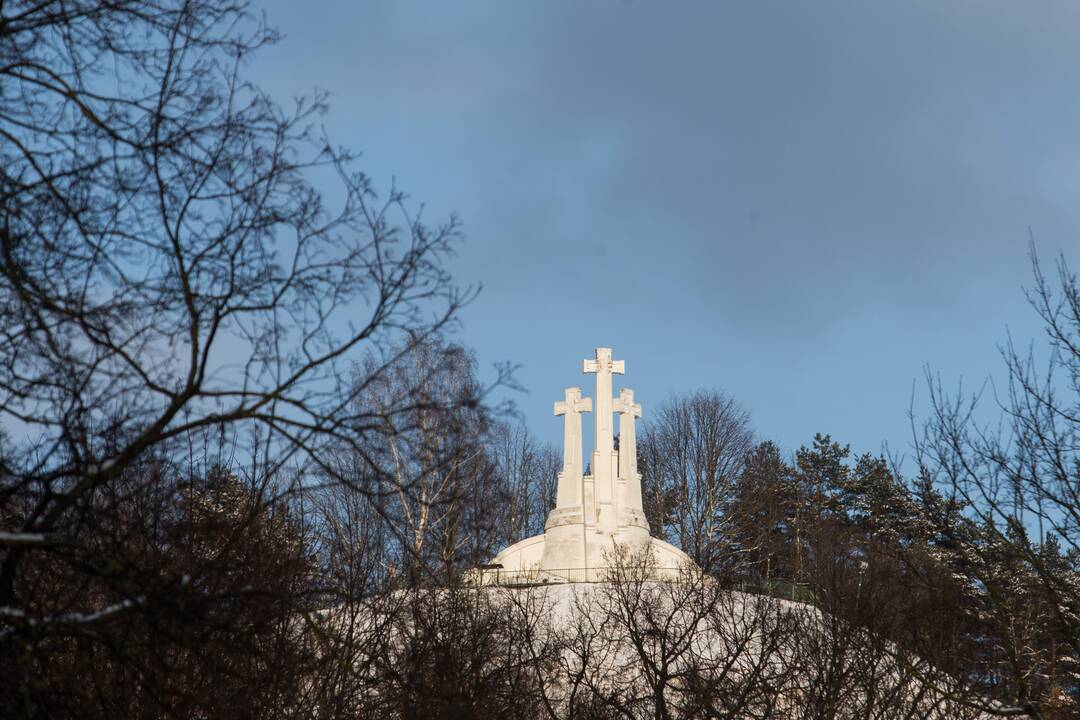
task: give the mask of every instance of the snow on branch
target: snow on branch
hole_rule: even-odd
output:
[[[83,625],[101,622],[109,619],[144,602],[145,598],[141,596],[136,598],[121,601],[92,612],[76,612],[45,616],[40,618],[28,617],[25,611],[19,608],[8,606],[0,606],[0,618],[6,619],[10,621],[19,621],[23,625],[29,627]],[[0,632],[0,637],[11,631]]]
[[[19,546],[38,545],[47,543],[45,534],[41,533],[12,532],[0,531],[0,546]]]

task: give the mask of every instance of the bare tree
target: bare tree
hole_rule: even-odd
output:
[[[1057,261],[1057,288],[1044,275],[1033,246],[1030,251],[1035,284],[1027,299],[1044,323],[1049,348],[1038,356],[1033,348],[1022,352],[1011,341],[1001,349],[1008,375],[1007,387],[992,394],[1002,415],[1000,422],[982,423],[982,394],[948,396],[938,380],[928,376],[932,411],[916,440],[917,457],[927,484],[941,489],[962,511],[953,514],[947,528],[954,540],[946,559],[970,578],[974,604],[991,623],[984,627],[987,651],[981,672],[989,694],[1004,702],[987,710],[1002,715],[1026,713],[1051,718],[1080,698],[1075,672],[1080,669],[1080,434],[1080,288],[1063,255]]]
[[[336,613],[329,626],[377,628],[384,642],[365,641],[351,664],[341,670],[352,699],[347,717],[411,718],[467,718],[508,717],[537,718],[545,715],[541,685],[546,670],[555,662],[552,646],[521,641],[546,620],[544,606],[534,604],[535,597],[514,598],[512,594],[452,585],[435,588],[412,587],[373,599],[354,614]],[[376,637],[366,631],[356,636]]]
[[[543,533],[547,514],[555,505],[556,483],[562,460],[558,452],[549,444],[539,442],[524,425],[516,422],[500,422],[493,425],[487,440],[488,453],[505,488],[508,502],[500,524],[503,530],[502,542],[508,545],[530,536]]]
[[[413,345],[397,362],[383,370],[380,359],[369,356],[360,373],[364,386],[356,400],[356,412],[380,419],[378,431],[371,433],[359,450],[354,444],[341,447],[342,459],[358,482],[353,483],[383,518],[387,536],[396,539],[390,553],[398,571],[414,582],[440,569],[445,579],[489,552],[497,533],[493,519],[496,511],[507,499],[486,454],[483,441],[492,420],[480,404],[481,388],[475,373],[475,359],[461,347],[436,337]]]
[[[590,611],[608,616],[609,640],[619,646],[618,661],[604,683],[612,689],[624,712],[634,717],[650,717],[659,720],[703,714],[716,717],[750,717],[768,692],[777,664],[780,633],[770,622],[778,618],[767,609],[768,599],[750,598],[731,591],[696,568],[686,567],[676,581],[660,583],[652,580],[652,559],[622,553],[615,564],[608,583],[592,594],[595,605]]]
[[[967,719],[982,718],[985,701],[950,672],[888,636],[895,612],[888,604],[897,591],[883,578],[849,600],[886,616],[875,628],[808,604],[741,592],[692,567],[671,582],[656,582],[650,559],[620,551],[605,582],[572,586],[411,588],[375,595],[351,608],[338,608],[322,615],[335,661],[313,677],[320,685],[320,707],[350,708],[351,714],[380,717],[477,717],[493,712],[544,718],[802,718],[820,720]]]
[[[166,459],[150,456],[127,468],[121,478],[98,491],[83,511],[94,516],[77,542],[62,541],[26,565],[19,574],[19,592],[39,606],[64,608],[42,618],[16,615],[9,606],[1,636],[4,704],[14,714],[84,717],[111,717],[169,712],[187,716],[221,712],[270,715],[302,709],[301,678],[317,658],[294,640],[297,618],[312,608],[309,592],[317,585],[301,519],[284,503],[264,501],[253,480],[216,466],[183,473]]]
[[[706,572],[718,569],[717,560],[726,554],[725,546],[730,540],[724,513],[753,442],[748,413],[729,396],[716,392],[700,391],[691,395],[675,397],[661,407],[646,423],[642,438],[643,476],[644,494],[649,497],[669,498],[664,503],[679,509],[668,518],[656,518],[670,523],[675,542]]]
[[[165,467],[203,463],[198,449],[208,435],[235,449],[224,454],[230,473],[241,465],[253,508],[270,507],[304,477],[294,467],[318,466],[322,478],[341,481],[323,450],[347,445],[375,471],[380,467],[365,452],[388,415],[407,416],[383,405],[375,413],[355,400],[418,343],[449,324],[472,292],[458,290],[442,265],[459,235],[454,219],[431,228],[411,213],[396,189],[380,200],[349,154],[312,129],[327,103],[321,94],[286,111],[242,77],[241,70],[260,47],[278,38],[242,2],[48,0],[0,4],[0,422],[12,432],[0,455],[0,651],[5,705],[32,714],[58,698],[57,674],[37,675],[36,664],[45,653],[113,654],[142,680],[149,713],[189,706],[165,690],[174,654],[161,654],[162,673],[139,673],[120,618],[141,616],[151,637],[163,642],[177,610],[167,589],[183,586],[211,605],[257,604],[265,586],[189,582],[186,566],[114,551],[116,533],[161,544],[154,522],[183,495],[180,471],[149,471],[150,457]],[[331,205],[313,181],[336,178]],[[358,376],[353,369],[364,351],[377,360]],[[416,396],[403,391],[388,400],[412,405]],[[257,522],[254,511],[233,518],[239,524]],[[225,535],[239,543],[246,531],[237,526]],[[204,655],[203,671],[212,675],[213,663]],[[59,581],[42,583],[46,569]]]

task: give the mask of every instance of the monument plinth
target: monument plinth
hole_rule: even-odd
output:
[[[633,391],[624,387],[614,399],[612,385],[613,375],[625,373],[625,362],[612,359],[611,348],[597,348],[593,359],[584,359],[583,372],[596,375],[595,414],[595,439],[590,475],[583,473],[582,413],[594,411],[593,399],[582,396],[580,387],[566,388],[563,400],[554,404],[554,415],[564,417],[563,468],[558,477],[556,504],[548,516],[544,534],[525,539],[501,551],[491,563],[507,573],[532,573],[544,581],[600,580],[620,547],[636,555],[650,550],[656,567],[671,570],[692,562],[681,550],[651,536],[642,505],[641,477],[637,470],[636,419],[642,416],[641,405],[635,404]],[[619,450],[614,447],[613,416],[619,414]]]

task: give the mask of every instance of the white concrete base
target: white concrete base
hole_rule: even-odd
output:
[[[645,546],[649,547],[656,570],[665,577],[674,576],[682,568],[695,565],[686,554],[671,544],[648,536],[648,531],[640,528],[624,528],[614,537],[591,532],[584,538],[588,552],[587,560],[583,558],[581,525],[565,525],[554,528],[547,533],[528,538],[504,549],[493,559],[492,564],[501,566],[498,572],[534,578],[539,582],[592,582],[604,580],[611,566],[617,543],[633,552]],[[544,562],[545,556],[557,558],[559,568]],[[552,551],[547,551],[547,542],[553,542]]]
[[[511,572],[535,571],[539,569],[541,559],[544,551],[545,535],[537,535],[518,542],[502,550],[492,561],[492,565],[501,565],[504,570]]]
[[[593,410],[591,400],[582,396],[580,387],[565,388],[563,401],[554,403],[554,415],[564,417],[564,464],[558,478],[556,505],[547,518],[544,534],[523,540],[501,551],[481,574],[506,573],[508,582],[594,582],[604,580],[622,551],[634,559],[651,552],[653,566],[667,577],[693,564],[687,555],[670,544],[651,538],[642,503],[641,480],[637,463],[635,420],[643,415],[631,389],[622,387],[615,403],[612,396],[612,374],[624,374],[625,362],[612,360],[611,348],[596,348],[595,359],[585,359],[582,371],[596,374],[596,438],[590,475],[582,474],[581,414]],[[618,451],[614,450],[612,413],[619,412],[620,443]]]

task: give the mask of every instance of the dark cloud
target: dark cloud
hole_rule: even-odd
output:
[[[554,439],[560,435],[548,403],[563,386],[577,382],[580,357],[599,344],[613,344],[647,409],[670,391],[705,385],[726,387],[751,408],[761,431],[794,446],[824,429],[872,450],[883,440],[903,444],[911,381],[929,361],[949,376],[985,374],[997,365],[994,347],[1008,324],[1023,337],[1037,332],[1022,302],[1028,225],[1048,253],[1062,247],[1080,264],[1077,199],[1080,164],[1079,21],[1076,4],[958,3],[614,3],[340,4],[269,3],[268,15],[289,37],[252,69],[266,86],[287,96],[317,86],[331,90],[334,108],[328,124],[335,138],[365,152],[367,169],[384,182],[394,175],[437,215],[457,209],[470,236],[457,264],[462,279],[485,281],[485,295],[467,312],[465,338],[486,358],[526,362],[522,379],[534,392],[521,403],[538,431]]]

